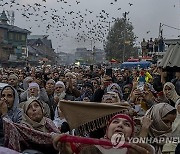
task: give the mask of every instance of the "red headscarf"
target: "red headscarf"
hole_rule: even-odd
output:
[[[134,133],[134,122],[131,117],[125,114],[118,114],[114,116],[114,118],[113,116],[109,122],[108,126],[107,124],[106,134],[107,136],[107,133],[109,126],[114,119],[120,118],[125,119],[129,122],[130,122],[132,128],[132,132],[130,136],[131,136],[131,138]]]
[[[80,143],[90,145],[100,145],[106,148],[107,149],[112,148],[113,146],[111,142],[109,141],[111,140],[96,139],[92,138],[88,138],[76,136],[65,135],[60,138],[60,142],[70,142],[71,144],[71,148],[75,154],[79,154],[80,150],[81,150],[81,146],[78,145],[82,145],[78,143]],[[132,127],[132,131],[131,136],[133,135],[134,131],[134,123],[132,119],[128,115],[124,114],[118,114],[116,115],[110,120],[106,131],[107,131],[109,126],[113,120],[117,118],[121,118],[125,119],[129,121]],[[130,145],[125,143],[126,144],[124,144],[119,148],[130,148]]]

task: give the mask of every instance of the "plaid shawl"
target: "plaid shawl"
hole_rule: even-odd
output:
[[[4,137],[5,139],[4,144],[6,145],[4,146],[17,151],[20,152],[26,149],[31,148],[31,143],[41,145],[43,145],[43,147],[48,147],[53,149],[52,142],[51,134],[38,131],[16,123],[14,123],[10,120],[6,118],[3,118],[4,126],[4,132],[5,136]],[[47,120],[47,125],[49,132],[55,132],[59,133],[58,129],[51,127],[51,122]],[[23,145],[24,147],[21,146]]]
[[[115,115],[119,113],[127,113],[129,108],[128,104],[124,103],[119,103],[111,104],[101,103],[89,102],[67,101],[63,100],[61,101],[60,102],[60,109],[65,117],[65,118],[70,126],[70,129],[77,129],[77,133],[80,134],[84,134],[84,133],[93,131],[103,127],[107,125],[109,120]]]

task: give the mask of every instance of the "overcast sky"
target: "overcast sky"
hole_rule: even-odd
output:
[[[52,39],[53,46],[56,51],[74,52],[76,47],[85,47],[89,49],[91,48],[91,43],[98,48],[103,48],[103,40],[106,38],[109,27],[109,21],[111,26],[113,25],[114,19],[118,17],[121,18],[124,12],[130,12],[127,17],[134,27],[134,32],[137,37],[138,35],[137,44],[144,38],[146,39],[158,37],[159,25],[161,23],[165,24],[172,27],[180,28],[180,0],[11,0],[12,3],[7,0],[0,0],[1,8],[0,6],[0,11],[5,10],[14,10],[15,14],[15,25],[16,25],[22,28],[25,28],[31,31],[33,35],[49,35],[49,38]],[[178,35],[180,35],[180,31],[163,25],[163,36],[166,38],[178,38]]]

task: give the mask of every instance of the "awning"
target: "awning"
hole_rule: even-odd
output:
[[[175,45],[170,45],[170,46],[164,55],[159,66],[160,66],[164,69],[170,70],[171,71],[175,71],[180,70],[180,44],[178,43]]]

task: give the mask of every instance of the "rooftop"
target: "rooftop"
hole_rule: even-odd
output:
[[[49,35],[28,35],[29,36],[27,37],[30,41],[31,39],[34,40],[41,39],[45,39],[46,37],[46,40]]]
[[[173,44],[174,45],[178,43],[180,43],[180,39],[166,39],[165,38],[164,43],[168,45]]]
[[[12,32],[27,33],[25,34],[30,33],[31,33],[29,30],[23,29],[16,26],[5,24],[0,23],[0,28],[6,29],[11,32]]]

